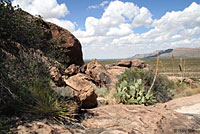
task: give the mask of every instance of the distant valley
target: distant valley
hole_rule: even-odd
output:
[[[137,59],[147,59],[156,58],[157,56],[157,55],[161,58],[171,58],[172,54],[173,54],[175,58],[181,58],[179,57],[186,58],[200,58],[200,48],[178,48],[174,49],[170,49],[162,50],[158,50],[152,53],[146,54],[137,54],[134,56],[130,58]]]

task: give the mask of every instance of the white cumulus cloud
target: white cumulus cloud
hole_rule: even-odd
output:
[[[186,8],[182,11],[177,11],[167,12],[162,18],[158,20],[154,20],[153,26],[157,29],[158,29],[162,31],[171,32],[171,33],[176,32],[179,30],[181,30],[187,27],[191,27],[200,26],[200,5],[196,4],[198,3],[193,2],[190,6]]]
[[[15,5],[19,5],[19,7],[28,12],[32,14],[33,15],[39,15],[43,17],[46,20],[56,24],[62,27],[67,29],[72,32],[75,30],[75,25],[71,22],[67,20],[62,20],[58,18],[63,17],[66,15],[70,13],[66,5],[67,4],[61,3],[63,4],[58,4],[57,0],[13,0],[12,4]]]
[[[134,19],[132,23],[133,27],[137,27],[141,26],[150,27],[151,23],[153,22],[152,17],[152,15],[147,8],[143,7],[140,9],[140,12]]]
[[[14,5],[18,5],[24,10],[34,15],[40,15],[45,18],[43,19],[53,18],[57,18],[65,16],[67,14],[69,14],[69,12],[66,5],[64,4],[58,4],[56,0],[13,0],[12,4]]]
[[[111,50],[118,49],[113,41],[114,41],[115,39],[118,46],[123,46],[121,45],[125,43],[120,42],[123,37],[130,35],[134,33],[134,27],[145,26],[145,27],[150,26],[153,21],[152,20],[152,16],[150,12],[147,8],[143,7],[141,8],[131,2],[113,1],[111,1],[108,6],[104,9],[104,13],[102,14],[101,18],[90,17],[86,18],[85,25],[85,29],[87,30],[80,30],[80,29],[74,32],[75,36],[80,40],[83,46],[83,49],[85,53],[85,58],[88,58],[92,48],[93,49],[97,51],[99,49],[100,49],[105,52],[105,56],[106,56],[111,53],[107,50]],[[118,55],[116,50],[116,52],[111,54],[114,56],[115,55],[117,56],[122,56],[122,54]],[[126,50],[126,48],[119,48],[122,50]],[[121,52],[124,54],[129,54],[126,52]],[[145,19],[145,22],[141,21]],[[98,53],[94,54],[98,56]],[[121,40],[119,42],[116,40]],[[107,57],[102,57],[102,58],[106,58]]]
[[[124,58],[132,56],[138,53],[146,53],[154,51],[159,49],[163,49],[179,47],[200,47],[200,5],[194,2],[188,7],[181,11],[174,11],[168,12],[160,18],[153,20],[150,10],[145,7],[139,7],[131,2],[124,2],[117,0],[109,3],[108,7],[104,9],[104,12],[100,18],[88,17],[85,22],[85,30],[78,30],[73,33],[80,39],[83,46],[84,54],[84,58]],[[146,28],[146,32],[140,33],[135,33],[135,28],[139,28],[141,27]]]

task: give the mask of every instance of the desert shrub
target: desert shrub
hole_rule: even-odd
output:
[[[127,70],[119,76],[118,77],[119,80],[117,84],[116,83],[117,89],[116,97],[117,96],[126,96],[126,94],[129,94],[125,98],[126,101],[121,101],[123,100],[122,98],[124,97],[120,97],[120,102],[123,103],[128,104],[132,102],[132,103],[137,104],[142,104],[147,105],[152,104],[156,102],[165,102],[170,100],[173,96],[173,82],[169,81],[166,77],[159,75],[158,75],[151,91],[149,91],[150,88],[154,78],[154,73],[150,71],[146,71],[139,69],[135,68],[133,69],[129,69]],[[128,102],[129,99],[134,100],[138,100],[137,102],[133,101],[130,101]],[[123,88],[126,91],[124,92],[123,93]]]
[[[123,80],[120,84],[118,88],[117,86],[117,92],[116,96],[120,98],[120,102],[124,104],[129,104],[146,105],[151,105],[157,102],[155,97],[151,91],[150,93],[147,89],[146,91],[143,84],[142,85],[142,81],[141,79],[137,79],[137,80],[132,81],[134,82],[129,82],[129,83],[125,80]]]
[[[21,44],[26,44],[27,47],[31,47],[35,48],[44,43],[44,40],[41,40],[42,37],[46,36],[44,30],[45,30],[44,26],[40,23],[42,20],[40,16],[36,17],[33,17],[27,13],[22,10],[21,8],[17,7],[13,7],[11,2],[8,0],[0,0],[0,34],[0,38],[9,43],[15,41],[13,42],[17,42]]]
[[[1,41],[0,47],[8,52],[14,54],[15,56],[19,53],[17,51],[16,45],[12,45],[14,41],[24,46],[23,47],[27,49],[31,48],[38,49],[39,49],[43,51],[46,57],[50,57],[52,59],[57,61],[63,65],[65,66],[69,66],[70,60],[68,56],[69,50],[69,49],[64,46],[63,47],[61,41],[58,37],[58,39],[53,39],[50,31],[50,27],[45,23],[39,15],[37,16],[33,16],[23,10],[17,6],[18,7],[13,7],[11,2],[8,0],[0,0],[0,43]]]

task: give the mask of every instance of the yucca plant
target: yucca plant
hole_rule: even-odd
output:
[[[73,120],[74,111],[72,111],[73,107],[76,107],[67,103],[67,102],[64,98],[60,96],[55,92],[51,90],[47,85],[46,87],[40,82],[36,82],[32,84],[31,84],[29,88],[25,91],[23,91],[22,95],[18,103],[20,105],[16,105],[15,110],[23,112],[28,113],[34,114],[41,118],[46,118],[54,120],[60,123],[63,123],[67,121]]]
[[[181,78],[183,79],[183,60],[184,59],[180,58],[179,67],[179,69],[181,73]],[[183,80],[181,80],[181,84],[182,82]]]
[[[152,83],[148,91],[148,93],[151,93],[151,91],[154,85],[158,74],[159,64],[159,56],[157,56],[156,68],[154,78]]]
[[[9,124],[8,126],[9,118],[7,117],[3,117],[5,116],[0,115],[0,134],[13,134],[15,133],[11,130]]]
[[[173,53],[172,55],[172,59],[171,57],[172,61],[172,65],[173,75],[174,77],[174,71],[175,59]]]

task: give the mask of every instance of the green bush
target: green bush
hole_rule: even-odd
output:
[[[125,80],[123,80],[120,84],[118,88],[117,86],[117,92],[116,96],[120,98],[120,103],[127,104],[147,105],[145,106],[150,105],[151,105],[157,102],[155,96],[154,97],[153,93],[147,91],[149,90],[145,90],[144,85],[142,85],[142,80],[140,79],[136,79],[138,80],[134,80],[134,81],[129,83]]]
[[[140,69],[134,68],[135,69],[130,69],[125,71],[124,73],[119,76],[118,77],[119,80],[117,84],[116,83],[117,90],[116,97],[117,95],[120,99],[120,102],[126,104],[141,104],[148,105],[153,104],[156,102],[165,102],[171,100],[173,96],[173,82],[170,82],[166,77],[159,75],[158,75],[151,91],[149,93],[149,90],[153,81],[154,77],[154,73],[150,71],[145,71]]]
[[[11,2],[8,0],[0,0],[0,31],[1,35],[0,38],[9,43],[15,41],[13,42],[17,42],[21,44],[26,44],[27,47],[37,48],[38,46],[44,43],[44,40],[41,40],[41,36],[42,37],[46,36],[44,30],[45,30],[43,25],[41,23],[37,23],[42,21],[41,17],[33,17],[29,14],[23,11],[21,8],[17,7],[13,7]]]

